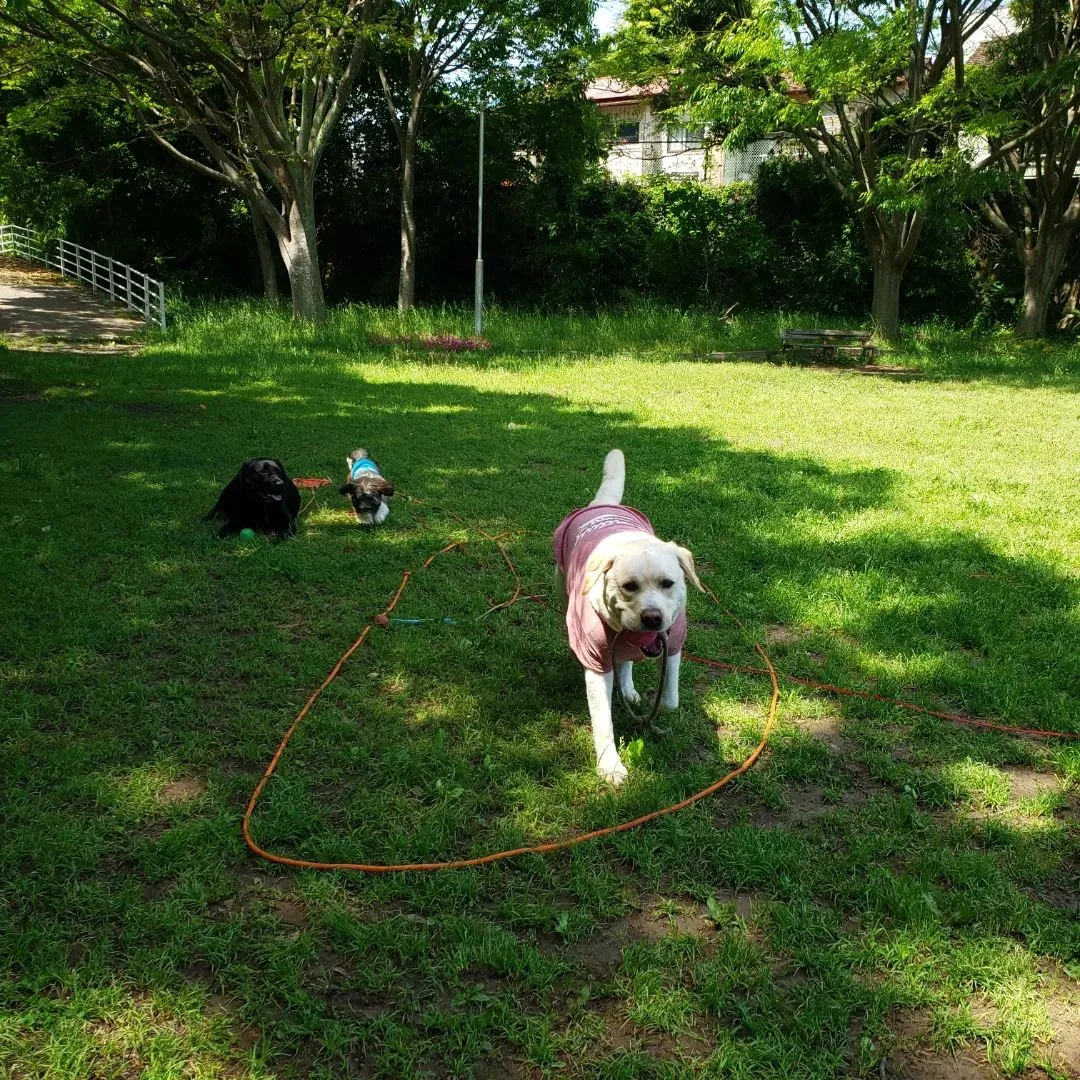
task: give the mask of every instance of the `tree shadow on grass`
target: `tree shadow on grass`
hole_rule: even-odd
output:
[[[765,761],[729,796],[610,843],[485,870],[425,878],[358,879],[290,874],[246,859],[236,821],[253,779],[308,691],[400,581],[451,535],[472,541],[416,579],[402,610],[461,619],[453,628],[394,630],[352,661],[300,733],[272,783],[255,828],[261,841],[318,858],[436,858],[615,821],[672,800],[715,778],[718,724],[735,750],[759,729],[765,685],[733,677],[699,685],[686,673],[683,712],[667,738],[652,738],[634,783],[616,797],[592,780],[580,674],[568,654],[556,617],[534,606],[471,622],[512,587],[498,553],[445,512],[495,530],[525,530],[508,546],[526,583],[550,579],[550,529],[593,494],[604,451],[621,445],[630,460],[627,500],[647,510],[660,533],[691,545],[724,601],[786,668],[1041,725],[1068,726],[1077,698],[1076,582],[943,527],[931,537],[894,526],[836,541],[846,520],[890,506],[896,476],[884,469],[829,469],[812,460],[736,450],[687,427],[645,428],[628,412],[591,413],[554,397],[299,372],[237,392],[234,374],[157,365],[152,403],[137,411],[126,391],[147,377],[106,378],[89,395],[56,393],[8,407],[7,462],[18,509],[5,570],[15,610],[5,671],[15,721],[6,734],[4,888],[16,914],[5,926],[9,998],[32,1033],[28,1045],[53,1053],[64,1037],[114,1063],[165,1036],[147,1017],[187,1018],[189,1039],[173,1052],[240,1061],[244,1047],[299,1074],[368,1064],[400,1076],[467,1066],[505,1051],[505,1062],[655,1070],[687,1032],[749,1068],[799,1059],[809,1076],[838,1076],[860,1024],[882,1046],[889,1009],[932,1002],[952,1010],[971,984],[959,959],[923,989],[894,953],[962,957],[1010,1023],[1010,983],[983,970],[1000,961],[1010,979],[1076,944],[1067,914],[1037,896],[1076,870],[1068,790],[1034,825],[992,821],[974,837],[937,815],[977,808],[1003,765],[1034,764],[1060,777],[1076,760],[998,735],[952,731],[875,704],[793,696],[788,721]],[[365,532],[351,525],[332,488],[287,545],[219,543],[196,521],[241,460],[272,451],[297,474],[335,476],[358,441],[399,486],[427,502],[397,503],[385,529]],[[668,941],[627,943],[605,978],[590,976],[581,946],[650,887],[674,902],[755,887],[772,906],[748,936],[737,922]],[[695,597],[691,647],[706,655],[749,660],[748,638]],[[73,471],[60,465],[78,447],[78,468],[106,513],[68,514]],[[798,727],[800,718],[836,717],[837,753]],[[803,795],[817,787],[828,812],[810,812]],[[640,1032],[639,1046],[621,1043],[618,1031]]]

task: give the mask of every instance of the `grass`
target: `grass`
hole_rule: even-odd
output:
[[[682,353],[760,343],[787,319],[726,321],[647,309],[623,318],[492,316],[488,354],[444,356],[367,343],[367,334],[470,332],[465,313],[346,311],[314,330],[249,307],[192,312],[136,355],[0,350],[0,464],[5,502],[0,819],[0,1076],[66,1078],[439,1076],[724,1077],[918,1075],[1012,1075],[1078,1076],[1080,973],[1080,746],[969,730],[876,704],[785,688],[778,734],[760,765],[719,796],[651,827],[569,852],[428,877],[295,873],[248,857],[238,827],[248,793],[297,708],[401,578],[450,537],[469,543],[413,579],[399,613],[460,621],[394,629],[354,656],[297,735],[258,811],[255,834],[270,849],[324,859],[432,859],[471,854],[622,820],[700,788],[748,751],[762,728],[768,688],[758,679],[683,669],[683,708],[664,737],[619,726],[625,741],[643,738],[627,787],[612,795],[593,776],[582,686],[555,617],[531,604],[476,618],[514,587],[497,552],[476,530],[516,532],[510,550],[527,586],[548,588],[551,528],[595,489],[603,452],[619,444],[629,457],[628,500],[648,510],[660,534],[688,544],[744,633],[697,595],[691,601],[691,647],[702,654],[752,663],[751,641],[763,639],[780,669],[1026,725],[1080,731],[1080,494],[1076,482],[1078,352],[934,330],[910,337],[896,357],[930,376],[915,383],[791,367],[689,362]],[[244,457],[271,452],[297,475],[338,475],[359,443],[424,507],[398,500],[387,527],[361,533],[329,488],[290,543],[219,541],[197,520]]]

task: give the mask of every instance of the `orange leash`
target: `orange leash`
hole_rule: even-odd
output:
[[[763,751],[775,724],[779,699],[779,683],[771,661],[759,644],[754,647],[767,666],[772,684],[772,693],[767,721],[759,744],[740,765],[709,786],[672,805],[648,813],[630,821],[553,841],[496,852],[473,858],[421,863],[383,864],[324,862],[279,855],[262,848],[252,837],[251,821],[256,805],[298,726],[326,688],[337,676],[348,659],[365,641],[374,625],[386,625],[412,575],[412,571],[405,571],[395,593],[386,608],[369,623],[341,657],[324,681],[311,695],[285,733],[249,800],[242,823],[244,841],[249,850],[268,861],[301,869],[358,871],[372,873],[460,869],[488,864],[520,855],[549,853],[633,829],[664,816],[675,813],[711,795],[751,768]],[[460,547],[462,542],[453,542],[428,558],[423,565],[426,570],[438,555]],[[533,599],[523,595],[520,578],[515,571],[517,585],[514,600]],[[504,558],[510,563],[508,555],[499,543]],[[502,603],[495,608],[509,606]]]

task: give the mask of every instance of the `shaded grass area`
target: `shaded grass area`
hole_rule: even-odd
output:
[[[492,354],[446,358],[364,345],[367,332],[468,331],[453,313],[420,313],[410,322],[360,310],[315,331],[251,312],[204,314],[134,357],[0,352],[0,467],[6,499],[1,814],[0,1067],[25,1076],[787,1076],[913,1075],[1077,1075],[1079,748],[948,726],[886,706],[785,689],[780,730],[763,762],[724,795],[647,829],[562,854],[428,877],[293,873],[247,857],[238,823],[252,784],[297,708],[401,578],[451,537],[469,543],[413,579],[400,614],[460,621],[388,631],[355,656],[301,729],[261,805],[255,832],[271,849],[325,859],[429,859],[471,854],[622,820],[701,788],[754,745],[764,719],[765,684],[685,668],[682,710],[664,737],[619,724],[622,739],[644,738],[627,787],[612,795],[594,779],[582,686],[555,617],[531,604],[476,618],[514,587],[498,553],[475,529],[516,532],[509,550],[530,589],[548,589],[551,528],[595,489],[603,452],[619,444],[629,457],[628,501],[647,509],[661,535],[687,543],[745,634],[698,596],[691,599],[691,649],[742,663],[759,637],[782,670],[1023,724],[1078,731],[1080,501],[1074,480],[1078,423],[1071,350],[1057,349],[1045,380],[1015,351],[998,367],[912,343],[948,381],[896,384],[816,371],[685,362],[677,354],[719,333],[761,333],[765,320],[740,326],[656,311],[618,320],[492,318]],[[361,533],[335,495],[322,492],[294,542],[219,542],[196,520],[245,456],[271,452],[297,475],[336,475],[359,443],[423,506],[399,500],[386,528]]]

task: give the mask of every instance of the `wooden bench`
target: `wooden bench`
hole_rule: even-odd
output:
[[[818,352],[827,360],[835,361],[839,353],[856,354],[859,359],[868,363],[872,363],[876,355],[876,347],[870,343],[871,332],[864,330],[841,330],[788,328],[781,331],[781,350],[803,349]]]

